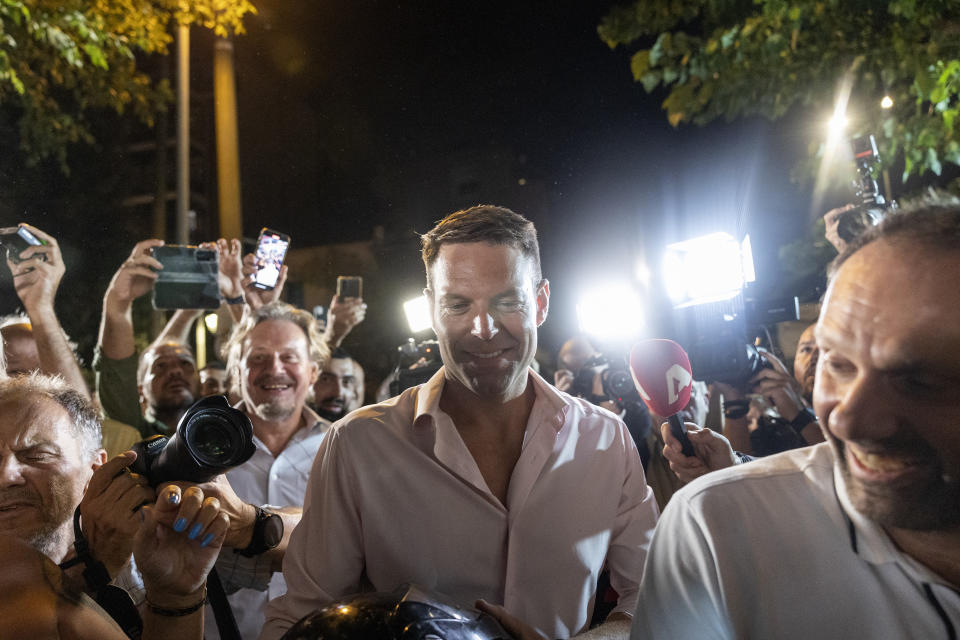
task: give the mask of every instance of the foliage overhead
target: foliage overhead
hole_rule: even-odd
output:
[[[847,77],[851,87],[847,116],[852,134],[874,134],[885,166],[902,154],[905,180],[928,170],[940,175],[944,161],[960,165],[960,137],[957,130],[960,101],[960,3],[950,0],[639,0],[612,8],[598,27],[599,36],[612,48],[627,44],[641,47],[631,58],[632,75],[649,93],[660,87],[668,92],[662,105],[672,126],[685,122],[704,124],[722,116],[729,120],[757,114],[775,120],[793,108],[800,107],[820,117],[833,111],[839,88]],[[894,101],[891,109],[880,108],[881,98],[887,94]],[[822,140],[811,143],[811,154],[823,153]]]
[[[172,39],[170,27],[173,23],[196,25],[211,29],[219,36],[243,33],[243,17],[257,10],[248,0],[0,0],[0,104],[16,108],[21,144],[29,160],[36,161],[49,156],[56,157],[65,170],[67,145],[78,141],[91,142],[93,138],[85,115],[86,111],[107,108],[122,114],[129,110],[148,125],[170,97],[169,86],[155,83],[137,65],[136,54],[165,54]]]

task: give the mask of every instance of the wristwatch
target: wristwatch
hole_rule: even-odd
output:
[[[799,434],[808,424],[817,421],[816,415],[809,408],[803,408],[790,423],[795,432]]]
[[[269,512],[260,506],[255,506],[256,514],[253,533],[250,544],[245,549],[235,549],[234,552],[247,557],[252,557],[260,555],[278,546],[283,536],[283,523],[280,516]]]

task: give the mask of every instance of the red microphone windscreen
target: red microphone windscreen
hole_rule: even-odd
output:
[[[685,408],[690,399],[693,376],[688,356],[681,346],[672,340],[660,339],[650,339],[636,344],[632,349],[630,355],[630,369],[637,390],[652,412],[662,417],[670,417]]]

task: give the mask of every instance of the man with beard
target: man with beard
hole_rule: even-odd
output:
[[[320,368],[329,357],[329,351],[311,314],[282,302],[272,302],[255,309],[248,309],[243,319],[234,329],[224,348],[228,373],[235,386],[233,390],[242,400],[238,406],[252,421],[256,451],[247,462],[227,472],[226,478],[240,500],[260,507],[256,516],[259,523],[274,514],[282,519],[284,539],[279,548],[285,547],[287,538],[300,519],[310,468],[316,452],[330,425],[306,405],[307,395],[317,379]],[[286,588],[281,573],[282,553],[275,553],[267,563],[258,563],[258,570],[265,571],[262,584],[237,591],[229,598],[243,638],[255,637],[264,623],[264,608],[268,600],[284,593]],[[223,554],[217,569],[230,578],[229,555]],[[207,638],[218,638],[214,625],[207,621]],[[248,554],[257,551],[257,541],[252,541]],[[233,560],[239,563],[246,562],[235,556]]]
[[[163,265],[151,255],[152,248],[164,245],[162,240],[141,241],[134,248],[130,256],[113,276],[105,294],[99,340],[94,354],[93,367],[97,374],[97,389],[102,407],[109,417],[134,426],[146,437],[157,434],[170,435],[185,412],[199,396],[199,379],[193,354],[189,346],[177,341],[162,339],[150,345],[137,361],[131,305],[135,299],[151,291]],[[137,383],[134,389],[130,381],[135,378]]]
[[[355,372],[354,361],[346,351],[338,347],[333,351],[323,367],[313,388],[314,394],[314,403],[318,414],[330,422],[334,422],[340,419],[349,411],[358,407],[358,379]]]
[[[228,529],[228,516],[220,512],[218,502],[195,489],[183,493],[175,486],[164,491],[155,505],[136,509],[157,499],[144,480],[123,471],[135,459],[131,453],[108,461],[100,445],[99,419],[88,401],[60,379],[37,374],[0,379],[0,553],[3,557],[3,594],[0,598],[0,636],[14,637],[124,638],[122,630],[83,593],[89,590],[84,564],[65,563],[63,571],[54,564],[75,559],[73,513],[88,491],[99,495],[108,486],[113,525],[127,527],[127,535],[105,541],[84,517],[83,524],[92,555],[98,559],[105,546],[124,546],[122,565],[126,565],[131,552],[135,552],[146,589],[146,603],[141,612],[145,638],[172,637],[201,637],[205,579]],[[178,516],[197,529],[196,535],[175,535],[185,530],[168,528]],[[23,543],[47,557],[37,558]],[[180,609],[176,618],[169,613]]]
[[[889,215],[883,223],[849,244],[836,260],[815,334],[820,349],[813,403],[828,442],[774,456],[703,476],[675,494],[655,533],[642,585],[633,638],[953,638],[960,627],[960,414],[960,290],[947,274],[960,273],[960,201],[926,202],[922,207]]]
[[[547,318],[550,288],[542,273],[534,224],[508,209],[479,205],[447,216],[422,238],[429,304],[443,366],[429,381],[383,403],[362,408],[341,419],[316,454],[303,520],[294,532],[283,564],[288,593],[271,603],[261,639],[279,638],[297,619],[342,596],[363,590],[390,591],[408,582],[442,593],[465,605],[474,604],[498,619],[515,638],[569,637],[626,638],[649,536],[658,514],[651,489],[646,485],[637,449],[623,422],[610,412],[559,391],[530,369],[537,347],[537,329]],[[620,600],[605,622],[588,632],[599,573],[606,565]]]

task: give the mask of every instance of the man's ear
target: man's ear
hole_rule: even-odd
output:
[[[91,471],[94,472],[106,463],[108,458],[107,453],[104,449],[100,448],[94,453],[92,461],[90,465]],[[84,493],[85,493],[89,484],[90,478],[88,478],[84,488]]]
[[[548,314],[550,289],[548,280],[543,278],[537,286],[536,293],[536,325],[539,327],[546,319]]]
[[[316,383],[318,379],[320,371],[320,368],[317,362],[311,360],[311,370],[310,385],[311,389]]]

